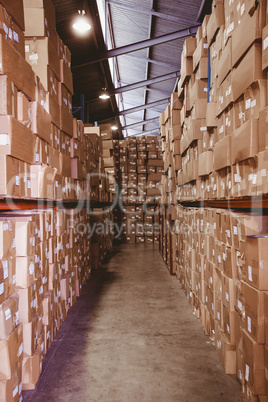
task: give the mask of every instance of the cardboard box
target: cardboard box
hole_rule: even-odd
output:
[[[0,154],[12,156],[21,160],[28,163],[33,163],[34,156],[33,143],[33,135],[30,129],[29,129],[11,116],[0,116],[0,140],[1,138]]]
[[[31,165],[31,178],[30,176],[31,183],[31,193],[32,197],[36,198],[53,199],[54,191],[54,185],[55,173],[56,173],[54,169],[50,167],[42,165]]]
[[[199,155],[198,164],[198,168],[199,176],[205,176],[210,174],[213,170],[213,151],[208,151],[204,152]]]
[[[23,5],[24,5],[22,0],[14,0],[12,3],[8,0],[1,0],[1,3],[19,26],[23,31],[25,30],[24,19],[24,12]]]
[[[242,330],[243,346],[243,373],[245,381],[248,385],[251,391],[255,394],[265,395],[265,385],[264,362],[264,345],[257,344],[250,335],[247,334],[245,330]]]
[[[261,344],[265,343],[265,325],[264,318],[265,320],[264,311],[264,298],[265,292],[260,291],[249,285],[245,283],[242,283],[242,292],[244,297],[245,303],[245,317],[246,325],[245,329],[248,333],[257,343]]]
[[[47,92],[48,90],[46,101],[47,106],[47,110],[51,116],[51,120],[53,124],[59,128],[60,128],[60,116],[59,95],[59,86],[60,84],[52,70],[48,67],[47,68]],[[69,119],[68,117],[68,121],[69,123]]]
[[[63,83],[70,93],[73,95],[73,78],[71,70],[67,65],[65,61],[61,59],[60,62],[60,79],[61,83]]]
[[[207,37],[208,45],[210,46],[218,31],[222,25],[224,25],[225,20],[224,15],[224,5],[220,3],[221,4],[215,4],[215,5],[212,10],[212,13],[209,19],[207,26]]]
[[[259,145],[258,143],[259,148],[259,152],[266,150],[268,147],[268,107],[265,108],[265,109],[260,112],[259,117]]]
[[[25,26],[25,37],[49,37],[57,50],[58,39],[56,32],[56,27],[55,8],[52,2],[53,1],[45,0],[42,5],[38,2],[24,0]]]
[[[258,10],[251,16],[247,13],[235,30],[232,36],[232,64],[234,67],[237,63],[256,40],[260,40],[262,37],[262,29],[263,27],[261,21],[259,21],[260,16]]]
[[[51,117],[43,107],[37,102],[31,102],[30,104],[31,122],[31,130],[32,130],[34,134],[36,134],[45,141],[50,144],[51,142],[50,136],[51,128]]]
[[[218,83],[221,84],[232,69],[232,42],[231,37],[226,46],[223,50],[218,64]]]
[[[196,71],[197,68],[202,57],[203,58],[207,58],[208,56],[208,45],[205,39],[201,39],[196,48],[193,54],[193,71]]]
[[[21,194],[20,171],[20,161],[16,159],[9,156],[4,155],[0,155],[0,164],[2,176],[0,187],[0,194],[13,197],[19,197]]]
[[[53,72],[59,81],[61,77],[60,70],[60,59],[51,39],[46,37],[38,39],[37,38],[25,40],[25,51],[26,59],[32,67],[34,71],[39,77],[46,91],[48,87],[47,76],[47,67],[48,65]]]
[[[33,356],[24,358],[23,360],[22,367],[22,388],[23,390],[27,390],[34,389],[40,376],[42,368],[41,350],[37,349]]]
[[[246,282],[257,289],[262,290],[268,290],[268,277],[266,273],[267,266],[268,262],[267,247],[268,237],[259,235],[260,236],[250,236],[246,237],[245,257],[246,273]]]
[[[22,349],[22,327],[18,326],[9,336],[7,339],[0,341],[0,381],[3,381],[12,379],[14,373],[21,367]]]
[[[17,90],[15,86],[10,80],[8,76],[2,75],[0,77],[0,115],[10,115],[14,117],[15,118],[17,118]]]
[[[233,69],[232,74],[232,81],[233,101],[237,100],[245,91],[251,84],[260,79],[265,79],[264,74],[262,71],[262,62],[261,64],[262,52],[261,45],[258,43],[254,43],[238,65]]]
[[[19,323],[18,320],[18,298],[14,297],[10,297],[4,301],[0,306],[0,339],[3,340],[7,338]]]
[[[72,106],[72,98],[71,94],[65,87],[62,83],[59,86],[59,94],[60,116],[60,126],[61,130],[68,134],[70,136],[74,135],[73,134],[73,127]]]
[[[245,123],[241,127],[234,131],[232,138],[232,164],[242,161],[246,159],[255,157],[258,153],[259,131],[259,121],[256,119],[252,119]]]
[[[215,170],[219,170],[232,165],[231,156],[231,136],[226,136],[220,141],[215,144],[214,153],[214,168]]]
[[[27,62],[8,42],[3,35],[0,35],[0,73],[3,75],[7,75],[10,79],[16,86],[19,90],[23,90],[23,91],[28,98],[34,101],[35,99],[35,78],[34,73],[31,67]]]

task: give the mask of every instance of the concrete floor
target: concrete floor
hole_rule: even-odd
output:
[[[41,402],[45,401],[62,402],[103,402],[197,402],[240,401],[240,386],[234,378],[225,374],[215,349],[208,337],[204,335],[200,323],[193,315],[178,281],[170,276],[159,253],[157,245],[123,245],[115,248],[109,260],[100,271],[94,272],[82,295],[72,309],[49,350],[44,362],[42,375],[35,390],[25,392],[23,401]]]

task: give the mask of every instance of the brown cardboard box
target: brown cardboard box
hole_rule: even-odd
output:
[[[226,136],[220,141],[216,143],[214,150],[214,168],[215,170],[219,170],[226,167],[231,166],[231,136]]]
[[[30,104],[31,122],[31,127],[32,131],[45,141],[50,144],[51,142],[50,136],[51,124],[51,117],[43,107],[37,102],[31,102]]]
[[[20,178],[20,161],[16,159],[9,156],[0,155],[0,164],[2,175],[1,183],[0,188],[0,194],[5,195],[17,197],[21,195]]]
[[[8,13],[12,16],[15,21],[24,32],[25,27],[24,22],[24,16],[23,1],[21,0],[13,0],[15,1],[11,4],[9,0],[1,0],[1,4],[4,6]]]
[[[31,165],[31,193],[32,197],[37,198],[53,199],[54,191],[54,186],[55,170],[50,167],[42,165]]]
[[[30,129],[26,127],[11,116],[0,116],[0,137],[1,139],[0,154],[5,155],[9,155],[17,158],[25,162],[29,163],[33,163],[33,158],[34,154],[33,149],[33,135]]]
[[[268,65],[268,49],[267,51],[268,43],[268,25],[267,25],[263,28],[262,35],[262,69],[265,70],[267,69]]]
[[[266,108],[260,112],[259,117],[259,152],[266,150],[268,147],[268,107]]]
[[[182,52],[184,56],[185,57],[187,58],[192,57],[194,52],[196,48],[197,42],[196,38],[186,38],[183,44],[183,48]]]
[[[243,372],[246,383],[254,394],[258,394],[265,395],[265,385],[264,362],[264,345],[257,344],[243,329],[242,333],[243,341]]]
[[[9,336],[7,339],[0,341],[0,381],[7,380],[11,379],[14,373],[19,369],[21,365],[22,351],[22,327],[18,326]]]
[[[201,39],[196,48],[193,54],[193,71],[196,71],[197,68],[202,57],[203,58],[207,58],[208,56],[208,45],[205,39]]]
[[[260,79],[265,79],[264,74],[262,71],[261,59],[262,55],[261,46],[259,43],[254,43],[247,53],[245,55],[238,65],[233,69],[232,74],[232,85],[233,97],[234,101],[238,99],[245,91],[251,84]]]
[[[218,65],[218,79],[219,79],[218,83],[221,84],[232,69],[232,42],[231,37],[226,46],[222,52]]]
[[[10,79],[16,86],[19,90],[23,90],[23,91],[31,100],[35,100],[35,78],[34,73],[31,67],[27,62],[6,40],[1,34],[0,37],[0,71],[2,75],[7,75]]]
[[[211,16],[210,17],[207,26],[207,37],[208,45],[210,46],[213,41],[214,38],[221,26],[224,25],[224,5],[222,4],[217,4],[213,7]]]
[[[256,119],[252,119],[242,125],[241,127],[234,131],[232,138],[232,164],[242,161],[246,159],[255,157],[258,152],[258,144],[259,140],[258,136],[259,130],[259,121]]]
[[[36,39],[38,38],[30,39],[25,40],[25,47],[26,59],[40,79],[42,84],[46,90],[48,90],[48,86],[47,65],[53,71],[57,79],[60,80],[60,62],[59,57],[51,39],[45,38]]]
[[[17,90],[14,84],[10,81],[9,77],[5,75],[1,75],[0,78],[0,115],[10,115],[16,118],[17,118]]]
[[[264,314],[264,296],[265,292],[260,291],[249,285],[245,283],[242,283],[242,292],[244,296],[245,304],[245,313],[246,327],[245,329],[249,334],[257,343],[262,344],[265,342]]]
[[[73,135],[73,127],[72,106],[72,97],[70,93],[68,91],[63,84],[59,84],[59,94],[60,116],[60,126],[61,130],[71,136]]]
[[[27,390],[34,389],[40,376],[42,368],[42,361],[41,352],[38,348],[32,357],[27,357],[23,359],[22,368],[22,388],[23,390]]]
[[[259,21],[259,12],[257,11],[251,16],[247,13],[235,30],[232,36],[232,65],[235,66],[245,53],[256,40],[261,39],[262,35],[262,29],[263,27],[261,21]]]
[[[246,273],[246,282],[257,289],[262,290],[268,290],[268,276],[266,273],[268,259],[267,252],[268,248],[267,247],[268,237],[259,235],[260,236],[248,236],[246,239],[245,257]]]
[[[207,103],[206,114],[206,125],[208,128],[217,127],[218,119],[217,121],[216,116],[217,104],[215,103]]]
[[[23,324],[23,353],[24,357],[33,355],[36,349],[37,345],[37,330],[38,318],[36,315],[33,320],[31,322]]]
[[[60,80],[65,86],[72,95],[73,95],[73,78],[71,70],[67,65],[65,61],[61,59],[60,62]]]
[[[0,339],[6,339],[11,333],[19,323],[18,322],[18,298],[14,297],[10,297],[4,301],[0,306],[0,324],[1,322],[0,331]]]
[[[205,176],[209,174],[213,171],[213,151],[208,151],[201,153],[199,156],[198,164],[198,168],[199,176]]]

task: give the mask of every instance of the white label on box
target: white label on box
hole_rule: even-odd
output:
[[[238,306],[238,308],[241,312],[242,310],[242,303],[239,299],[237,304]]]
[[[256,105],[256,99],[254,99],[251,103],[251,108],[254,108]]]
[[[6,223],[4,223],[3,226],[3,231],[5,231],[9,230],[8,224]]]
[[[227,325],[227,331],[230,335],[230,328],[228,324]]]
[[[249,281],[253,282],[252,281],[253,279],[252,278],[252,267],[250,266],[248,266],[248,277]]]
[[[246,110],[250,108],[251,108],[251,99],[250,98],[246,100],[245,105]]]
[[[214,312],[214,303],[212,301],[212,309]]]
[[[263,50],[266,50],[268,46],[268,35],[263,41]]]
[[[41,350],[43,353],[44,349],[44,341],[41,345]]]
[[[224,130],[223,125],[219,128],[219,133],[222,134]]]
[[[213,256],[215,256],[215,250],[213,248],[212,251]]]
[[[27,188],[30,189],[31,187],[31,183],[29,179],[27,182]]]
[[[39,290],[39,293],[40,295],[43,294],[44,290],[43,292],[43,286],[42,284]]]
[[[207,127],[203,126],[205,127],[201,127],[200,130],[202,132],[207,131]]]
[[[234,234],[237,235],[238,233],[238,231],[237,226],[234,226],[233,229]]]
[[[6,145],[10,145],[10,139],[8,134],[0,134],[0,145],[4,146]]]
[[[215,192],[217,188],[216,184],[215,183],[213,189]]]
[[[50,339],[50,331],[48,331],[47,334],[47,339]]]
[[[208,296],[206,296],[206,304],[208,301]]]
[[[3,27],[4,31],[6,34],[7,36],[8,34],[8,28],[6,24],[4,22]]]
[[[211,275],[210,278],[210,283],[213,284],[213,279]]]
[[[13,30],[13,36],[14,42],[15,40],[18,44],[19,42],[19,37],[16,31]]]
[[[13,40],[13,32],[11,28],[9,28],[9,30],[8,35],[11,40]]]
[[[36,153],[35,157],[35,161],[38,162],[39,162],[39,160],[40,158],[38,153]]]
[[[4,277],[4,279],[7,279],[9,275],[8,274],[8,261],[6,260],[4,261],[3,262]]]
[[[49,156],[47,156],[47,165],[49,165]]]
[[[237,5],[237,13],[239,11],[240,7],[240,1]]]
[[[257,182],[257,176],[255,173],[253,176],[252,183],[255,185]]]
[[[13,286],[16,282],[16,275],[13,275]]]
[[[21,343],[19,347],[18,357],[19,356],[21,356],[23,352],[23,344]]]
[[[247,317],[248,330],[251,334],[252,329],[251,331],[251,318],[249,317]]]
[[[217,318],[219,322],[220,320],[220,314],[221,313],[217,312]]]
[[[249,367],[246,363],[245,377],[245,380],[248,381],[249,381]]]
[[[32,262],[29,266],[29,271],[30,275],[33,275],[34,273],[34,265]]]
[[[208,49],[208,43],[204,43],[203,46],[204,49]]]
[[[204,92],[208,92],[208,88],[204,88]]]
[[[223,253],[223,260],[226,261],[226,255],[227,254]]]
[[[0,286],[0,294],[1,296],[4,292],[4,283],[1,283]]]
[[[213,226],[215,231],[216,229],[216,222],[215,221]]]
[[[34,61],[38,60],[38,54],[36,53],[34,53],[29,56],[29,60]]]
[[[235,173],[234,179],[235,177],[235,182],[238,183],[242,182],[241,181],[241,177],[236,174]]]
[[[220,265],[221,263],[221,257],[222,256],[218,255],[218,261]]]
[[[230,293],[226,292],[226,301],[229,302],[229,294]]]
[[[13,391],[13,397],[14,399],[17,394],[19,390],[18,386],[16,386]]]
[[[252,181],[253,177],[253,174],[249,174],[248,177],[248,181]]]
[[[5,317],[6,321],[10,319],[11,317],[11,311],[9,307],[5,312]]]
[[[267,172],[266,169],[262,169],[261,171],[261,175],[262,177],[266,177],[267,176]]]
[[[226,230],[227,237],[230,238],[231,238],[231,234],[230,230]]]

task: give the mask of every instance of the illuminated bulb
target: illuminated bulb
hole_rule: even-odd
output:
[[[81,34],[84,34],[91,29],[91,25],[90,25],[88,20],[85,16],[85,11],[83,10],[79,10],[78,12],[80,15],[75,21],[73,25],[73,28],[78,32]]]
[[[116,125],[112,125],[114,126],[111,126],[112,131],[114,131],[118,130],[118,127]]]

